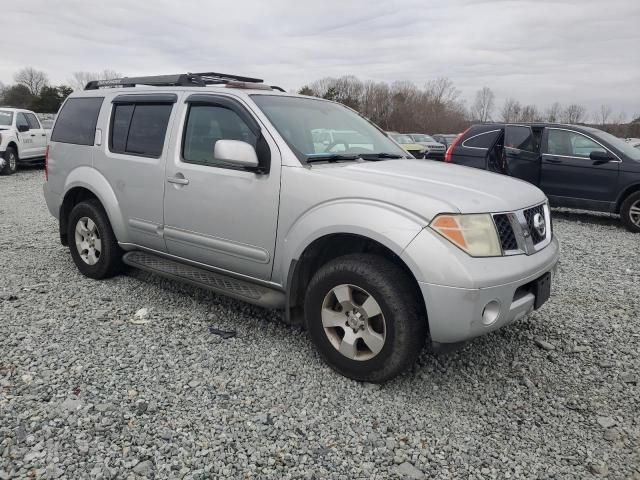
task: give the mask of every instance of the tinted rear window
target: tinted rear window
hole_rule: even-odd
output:
[[[89,98],[72,98],[67,100],[58,115],[53,132],[50,141],[83,145],[94,145],[95,131],[99,112],[103,101],[103,97],[91,97]]]
[[[486,149],[492,147],[496,139],[500,133],[500,130],[496,130],[477,134],[473,134],[468,138],[461,143],[463,147],[479,148]]]
[[[159,157],[162,152],[169,118],[173,104],[115,104],[112,116],[112,124],[110,138],[110,148],[111,152],[153,157]]]

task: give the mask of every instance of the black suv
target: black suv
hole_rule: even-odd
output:
[[[447,151],[444,161],[488,170],[520,178],[541,188],[549,198],[551,205],[556,206],[619,213],[623,224],[632,232],[640,233],[640,151],[621,139],[600,130],[584,126],[536,123],[532,124],[485,124],[472,126],[456,139]]]

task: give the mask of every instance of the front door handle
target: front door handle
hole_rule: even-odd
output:
[[[555,158],[548,158],[547,156],[546,161],[549,163],[561,163],[563,162],[559,159]]]
[[[167,178],[167,182],[180,185],[187,185],[189,184],[189,180],[181,176],[182,177],[169,177]]]

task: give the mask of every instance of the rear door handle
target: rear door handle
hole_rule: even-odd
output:
[[[180,185],[187,185],[189,184],[189,180],[183,177],[167,177],[167,182]]]

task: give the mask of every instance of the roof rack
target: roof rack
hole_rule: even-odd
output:
[[[87,83],[84,90],[93,90],[101,88],[116,87],[132,87],[137,85],[160,86],[198,86],[202,87],[207,85],[222,84],[226,84],[230,82],[240,82],[262,84],[263,80],[261,79],[236,75],[213,72],[189,73],[183,74],[136,77],[126,77],[114,79],[102,80],[95,80]]]

